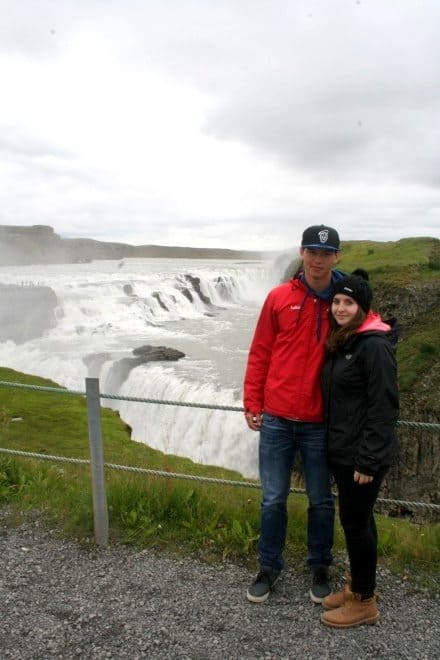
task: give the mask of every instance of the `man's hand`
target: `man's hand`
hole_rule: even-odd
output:
[[[258,431],[260,430],[262,421],[262,413],[258,413],[246,412],[245,414],[245,418],[248,426],[251,430]]]
[[[361,485],[367,484],[373,481],[373,477],[374,476],[362,474],[356,470],[354,472],[354,481]]]

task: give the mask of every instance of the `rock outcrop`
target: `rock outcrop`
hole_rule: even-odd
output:
[[[128,377],[131,370],[143,364],[151,362],[176,361],[184,357],[184,353],[175,349],[163,346],[146,345],[136,348],[132,351],[133,357],[125,357],[118,360],[112,365],[106,378],[105,389],[109,392],[113,393],[118,391],[120,387]],[[108,354],[95,354],[84,357],[84,362],[89,367],[90,377],[99,377],[99,372],[102,365],[108,358]]]
[[[401,447],[398,465],[392,468],[387,476],[383,491],[387,497],[440,504],[440,432],[436,431],[399,426],[398,431]],[[403,287],[389,285],[375,287],[374,307],[386,318],[394,315],[398,320],[400,331],[400,342],[406,342],[425,324],[430,328],[437,328],[437,346],[439,340],[438,329],[440,325],[440,292],[437,281]],[[418,377],[410,388],[404,388],[400,395],[400,418],[405,421],[440,423],[440,362],[437,347],[421,340],[419,350],[431,351],[426,368]]]
[[[380,312],[383,318],[397,317],[401,329],[404,333],[409,332],[414,322],[420,315],[432,312],[439,306],[440,300],[440,293],[438,281],[417,283],[404,287],[390,284],[376,285],[374,289],[373,307]]]
[[[440,431],[399,426],[398,432],[401,448],[398,464],[392,468],[387,476],[384,492],[387,496],[392,498],[440,504]],[[440,388],[440,365],[438,359],[433,361],[411,391],[402,392],[400,396],[401,420],[440,424],[438,392]]]

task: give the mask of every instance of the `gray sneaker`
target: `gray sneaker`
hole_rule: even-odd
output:
[[[313,602],[317,604],[320,604],[326,596],[330,594],[331,590],[329,582],[329,570],[327,565],[311,565],[312,573],[312,584],[310,590],[310,597]]]
[[[247,599],[252,602],[257,603],[263,602],[267,600],[272,589],[280,574],[280,572],[268,566],[262,566],[258,574],[247,590]]]

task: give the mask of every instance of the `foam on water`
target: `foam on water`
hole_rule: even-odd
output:
[[[226,467],[237,470],[247,477],[257,477],[257,435],[249,431],[245,427],[242,413],[231,411],[220,411],[155,404],[138,404],[130,402],[121,402],[117,405],[121,415],[132,427],[132,438],[169,453],[188,457],[199,463]],[[156,365],[135,368],[119,390],[123,396],[138,396],[137,392],[142,391],[144,397],[186,402],[210,403],[234,406],[241,406],[236,390],[216,387],[211,382],[199,383],[182,380],[173,368],[166,368]]]
[[[227,260],[125,259],[121,261],[96,261],[89,264],[72,264],[0,268],[0,282],[7,284],[43,284],[54,289],[59,303],[56,326],[42,337],[17,347],[12,341],[0,343],[0,365],[49,378],[71,389],[85,390],[84,380],[87,376],[99,377],[102,392],[129,396],[241,406],[241,385],[248,347],[258,310],[266,292],[279,278],[265,262],[236,262]],[[167,452],[187,456],[198,462],[234,468],[246,476],[256,476],[256,455],[257,435],[247,430],[241,413],[211,411],[159,405],[124,403],[104,403],[116,407],[133,430],[132,438]],[[118,361],[132,355],[132,349],[149,343],[182,350],[187,357],[176,363],[148,363],[118,377]]]

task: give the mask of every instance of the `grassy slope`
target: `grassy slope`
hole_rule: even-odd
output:
[[[356,241],[350,241],[343,243],[340,264],[343,269],[350,271],[357,267],[363,267],[369,272],[373,285],[382,282],[403,286],[413,284],[415,279],[420,283],[440,279],[440,243],[438,239],[421,237],[404,239],[394,242]]]
[[[89,458],[87,414],[85,398],[78,396],[0,387],[0,432],[3,446],[21,450],[31,446],[33,451],[79,458]],[[102,411],[102,429],[105,442],[105,458],[106,462],[130,464],[151,468],[175,470],[178,466],[181,470],[195,474],[204,473],[208,469],[211,476],[222,478],[241,478],[239,474],[221,468],[211,467],[205,469],[188,459],[166,455],[161,452],[131,440],[128,428],[116,412],[104,407]],[[0,380],[49,387],[61,387],[52,381],[0,367]],[[20,422],[10,422],[13,417],[21,418]],[[149,409],[146,405],[146,416]]]
[[[172,480],[110,470],[106,474],[112,540],[166,548],[179,552],[195,552],[205,558],[230,558],[253,562],[258,531],[260,490]],[[42,509],[47,520],[88,543],[93,540],[90,478],[87,467],[12,457],[0,453],[0,503],[9,504],[17,511]],[[88,458],[88,436],[85,400],[81,397],[0,387],[0,447],[11,448],[74,457]],[[239,476],[229,470],[195,464],[187,459],[166,455],[130,440],[126,425],[113,410],[103,408],[102,413],[105,461],[109,462],[233,479]],[[380,554],[402,572],[412,565],[421,570],[440,566],[440,529],[438,525],[426,525],[422,529],[405,521],[378,516],[380,535]],[[290,524],[286,555],[296,561],[304,556],[307,504],[304,497],[296,495],[289,500]],[[0,380],[54,386],[51,381],[0,368]],[[338,525],[336,533],[336,549],[343,549],[342,533]],[[10,421],[15,417],[21,417],[23,421]]]
[[[0,387],[0,447],[78,458],[89,458],[86,400],[77,396]],[[80,535],[91,531],[90,511],[91,499],[88,468],[64,463],[53,464],[35,460],[10,458],[0,453],[0,501],[17,503],[20,507],[39,508],[43,506],[51,516],[61,520],[70,531]],[[182,514],[182,521],[190,516],[195,500],[193,482],[174,481],[112,470],[107,472],[109,488],[110,520],[113,535],[119,538],[144,541],[143,529],[137,529],[139,520],[147,521],[154,514],[149,510],[154,503],[154,497],[148,504],[146,493],[164,484],[165,495],[156,493],[155,506],[159,507],[160,497],[175,492],[185,510]],[[168,455],[131,440],[127,427],[116,412],[102,408],[102,425],[105,462],[222,478],[243,480],[239,474],[221,468],[199,465],[186,458]],[[57,387],[52,381],[0,368],[0,380],[44,386]],[[202,500],[211,493],[226,511],[230,505],[229,497],[233,489],[207,485],[198,488]],[[240,489],[240,495],[235,494],[232,499],[235,507],[236,501],[252,502],[252,508],[257,510],[258,491]],[[156,540],[166,536],[166,523]],[[17,463],[22,467],[18,470],[13,466]],[[32,476],[32,470],[40,474]],[[144,413],[148,416],[148,405]],[[21,421],[10,421],[18,417]]]

